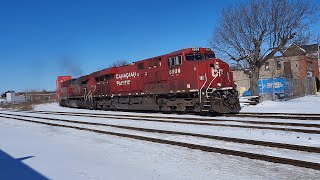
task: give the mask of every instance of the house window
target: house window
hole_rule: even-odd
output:
[[[276,62],[276,66],[277,70],[281,70],[281,63],[278,59]]]
[[[269,62],[266,62],[265,65],[265,71],[268,71],[270,69]]]
[[[311,61],[307,61],[307,70],[309,71],[313,71],[313,65]]]

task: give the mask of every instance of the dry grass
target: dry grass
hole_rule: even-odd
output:
[[[5,110],[15,110],[28,111],[33,110],[34,105],[49,103],[47,102],[20,102],[22,103],[18,103],[4,104],[0,105],[0,109],[1,108]]]

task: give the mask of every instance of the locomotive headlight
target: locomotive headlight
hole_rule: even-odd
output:
[[[221,87],[221,83],[217,83],[217,86],[220,87]]]
[[[205,79],[204,75],[200,75],[202,76],[199,76],[200,80],[204,80]]]

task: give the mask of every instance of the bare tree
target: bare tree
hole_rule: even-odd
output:
[[[303,43],[307,41],[310,36],[309,31],[309,26],[315,22],[316,14],[316,5],[308,0],[249,0],[244,2],[240,2],[235,6],[228,7],[222,10],[217,24],[210,42],[211,46],[216,50],[226,55],[244,69],[248,69],[245,72],[249,75],[250,81],[250,89],[253,95],[258,95],[258,87],[259,71],[263,64],[269,59],[282,52],[288,44],[295,41]]]
[[[130,63],[126,60],[121,59],[116,61],[115,61],[109,66],[112,67],[118,67],[126,65],[127,65]]]

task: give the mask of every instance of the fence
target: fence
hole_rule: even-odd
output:
[[[315,82],[315,78],[314,77],[310,77],[302,80],[298,79],[294,79],[290,80],[291,85],[292,89],[292,90],[291,94],[292,98],[301,97],[307,95],[314,95],[316,92]]]

